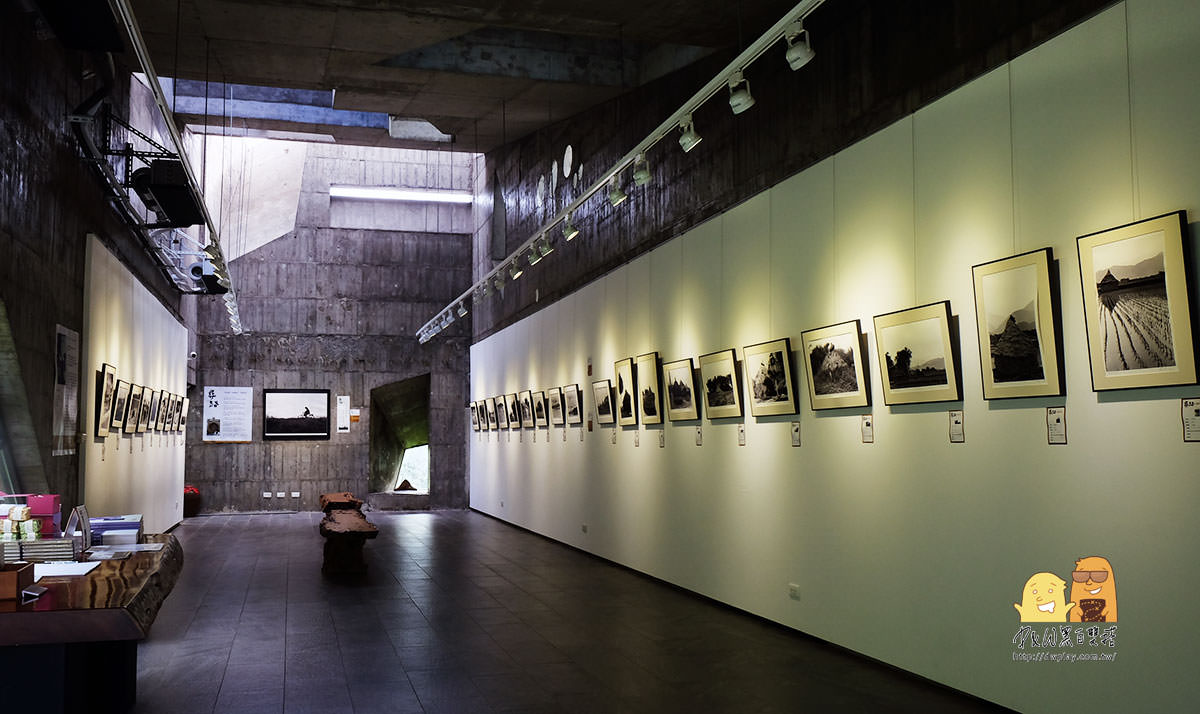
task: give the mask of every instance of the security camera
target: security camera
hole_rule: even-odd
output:
[[[193,360],[197,358],[198,354],[194,351],[193,351],[189,353],[189,359]]]
[[[192,264],[189,268],[189,272],[192,278],[196,280],[201,280],[206,275],[213,275],[215,272],[215,266],[211,261],[203,260]]]

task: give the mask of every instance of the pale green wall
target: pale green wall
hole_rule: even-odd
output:
[[[872,315],[944,298],[960,318],[967,444],[948,444],[946,404],[884,407],[876,369],[872,376],[876,444],[860,444],[858,410],[813,413],[802,381],[802,448],[790,447],[789,418],[745,419],[747,446],[737,446],[737,422],[703,423],[704,446],[694,446],[694,427],[665,426],[666,449],[657,448],[658,427],[642,427],[640,448],[632,431],[585,433],[555,428],[518,434],[469,434],[473,508],[957,688],[1024,711],[1076,711],[1086,696],[1087,711],[1183,711],[1194,707],[1193,615],[1200,574],[1192,565],[1200,543],[1200,445],[1181,443],[1180,398],[1200,395],[1197,386],[1099,394],[1091,390],[1074,238],[1080,235],[1180,208],[1200,216],[1200,5],[1189,0],[1130,0],[620,269],[472,348],[472,398],[579,382],[591,413],[589,359],[599,378],[612,376],[614,360],[657,349],[665,361],[786,336],[796,344],[802,330],[858,317],[870,334]],[[989,403],[982,400],[970,265],[1045,246],[1060,260],[1068,396]],[[1014,663],[1015,603],[1028,576],[1046,569],[1068,578],[1076,557],[1105,555],[1114,563],[1121,615],[1113,663]],[[1067,405],[1070,444],[1047,446],[1044,407]],[[802,600],[788,599],[789,582],[801,584]]]

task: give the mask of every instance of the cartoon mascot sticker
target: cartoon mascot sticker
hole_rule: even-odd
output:
[[[1096,556],[1087,556],[1079,559],[1072,574],[1071,598],[1079,605],[1070,612],[1070,622],[1117,622],[1117,604],[1114,572],[1107,558]]]
[[[1042,572],[1035,574],[1028,579],[1022,593],[1022,602],[1012,604],[1020,616],[1020,622],[1067,622],[1068,612],[1075,608],[1076,602],[1066,602],[1065,590],[1066,582],[1052,572]]]

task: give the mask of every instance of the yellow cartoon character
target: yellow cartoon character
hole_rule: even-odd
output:
[[[1070,622],[1117,622],[1117,604],[1115,586],[1115,578],[1111,564],[1105,557],[1091,556],[1079,559],[1072,574],[1072,584],[1071,597],[1080,605],[1070,613]]]
[[[1021,622],[1066,622],[1068,614],[1077,603],[1065,601],[1065,581],[1051,572],[1040,572],[1031,576],[1025,584],[1020,605],[1014,602],[1014,607],[1019,613]]]

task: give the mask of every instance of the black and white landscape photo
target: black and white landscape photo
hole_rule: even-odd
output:
[[[985,275],[981,280],[986,318],[992,378],[995,383],[1038,382],[1045,380],[1045,370],[1042,361],[1042,350],[1038,321],[1038,266],[1031,264],[1012,269]]]
[[[618,423],[622,426],[637,425],[637,410],[635,404],[635,398],[636,388],[635,384],[632,359],[626,358],[615,363],[616,383],[616,411]]]
[[[792,384],[790,350],[790,341],[786,338],[780,340],[748,346],[743,350],[745,367],[752,415],[763,416],[796,413],[795,398]]]
[[[612,389],[609,380],[601,380],[593,383],[593,389],[596,406],[597,418],[598,423],[603,424],[610,424],[615,422],[612,400]]]
[[[541,428],[546,427],[549,425],[545,394],[542,390],[533,393],[533,413],[535,426]]]
[[[519,428],[521,423],[517,395],[513,393],[505,395],[505,404],[507,411],[507,420],[508,428],[513,429]]]
[[[857,358],[858,336],[850,331],[815,339],[807,340],[805,346],[811,372],[812,387],[814,394],[821,396],[840,395],[859,392],[860,387],[857,375]]]
[[[568,424],[578,424],[582,422],[580,391],[578,385],[568,385],[564,390],[564,406],[566,418]]]
[[[564,424],[564,417],[562,401],[562,392],[560,388],[553,388],[548,391],[547,396],[549,404],[549,413],[550,423],[556,426],[560,426]]]
[[[263,433],[265,439],[330,439],[329,390],[269,390],[264,390]]]
[[[508,398],[504,396],[495,397],[495,408],[493,412],[496,420],[496,429],[507,429],[509,424],[508,411],[506,404]]]
[[[635,364],[636,383],[640,391],[638,400],[641,420],[645,424],[657,424],[662,422],[660,386],[659,379],[659,361],[657,351],[637,356]]]
[[[519,403],[521,422],[521,426],[525,428],[533,428],[535,425],[535,420],[532,395],[528,389],[520,393],[519,398]]]
[[[694,391],[694,377],[692,360],[688,358],[664,365],[663,371],[665,386],[667,415],[673,421],[694,419],[698,418],[697,403]]]
[[[1174,367],[1176,363],[1164,260],[1164,234],[1160,231],[1098,245],[1092,248],[1092,261],[1098,303],[1094,308],[1097,312],[1103,344],[1103,364],[1108,373]]]
[[[733,349],[701,356],[700,361],[701,377],[706,411],[710,419],[741,416],[741,407],[738,395],[738,387],[734,354]]]
[[[886,363],[888,382],[892,390],[907,389],[948,385],[947,366],[948,357],[945,353],[942,332],[942,321],[938,318],[929,318],[884,328],[880,332],[879,339]]]

